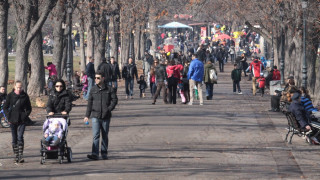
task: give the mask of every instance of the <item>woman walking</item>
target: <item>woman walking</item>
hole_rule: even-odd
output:
[[[9,120],[12,136],[12,146],[15,157],[14,162],[19,163],[23,163],[24,161],[23,155],[24,147],[24,133],[26,124],[25,123],[32,110],[32,109],[29,97],[23,90],[22,82],[20,81],[16,81],[14,87],[14,89],[8,95],[6,99],[6,101],[3,107],[5,113],[8,117],[8,122]]]

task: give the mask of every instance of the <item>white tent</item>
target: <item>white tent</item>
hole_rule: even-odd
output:
[[[171,22],[164,25],[160,26],[157,27],[162,28],[188,28],[192,29],[192,27],[178,22]]]

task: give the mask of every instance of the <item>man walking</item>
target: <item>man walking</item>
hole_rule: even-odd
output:
[[[102,62],[98,67],[98,70],[102,72],[103,74],[104,72],[104,79],[106,84],[109,84],[110,80],[111,82],[112,70],[110,64],[109,65],[106,61],[106,58],[103,57]]]
[[[156,59],[154,62],[155,69],[155,73],[156,79],[157,89],[155,95],[154,95],[152,104],[154,105],[158,96],[159,96],[161,89],[163,89],[163,100],[165,104],[168,104],[167,97],[167,93],[166,86],[165,82],[167,78],[166,67],[164,64],[164,59],[159,66],[159,61]]]
[[[117,104],[118,100],[117,96],[113,88],[109,86],[104,83],[104,73],[98,71],[95,75],[95,81],[96,85],[92,87],[91,91],[89,95],[87,109],[85,117],[83,122],[87,122],[90,116],[92,123],[92,132],[93,136],[92,153],[87,155],[88,158],[94,160],[99,160],[99,152],[100,130],[101,132],[102,139],[101,146],[101,153],[102,159],[107,160],[108,158],[107,154],[108,152],[108,136],[110,121],[112,116],[111,112]]]
[[[253,75],[252,80],[253,94],[255,97],[256,93],[256,81],[260,76],[260,72],[261,74],[264,69],[264,67],[260,60],[259,62],[258,56],[257,58],[256,56],[254,60],[250,65],[249,70],[251,71]]]
[[[195,85],[199,93],[200,105],[203,105],[202,87],[202,83],[204,75],[204,66],[202,62],[198,60],[198,56],[197,54],[193,54],[192,56],[192,60],[189,68],[187,78],[188,76],[190,87],[190,92],[192,89],[192,92],[190,94],[190,101],[188,105],[193,105],[193,97],[194,93],[193,93]]]
[[[88,83],[88,89],[86,93],[87,94],[83,94],[85,95],[83,96],[85,100],[88,100],[91,89],[94,84],[93,85],[95,76],[94,61],[94,57],[93,59],[90,55],[89,60],[89,62],[86,67],[86,71]]]
[[[110,62],[111,72],[111,76],[109,84],[111,86],[115,89],[115,92],[117,92],[117,88],[118,86],[117,82],[118,78],[120,81],[121,77],[120,72],[118,64],[115,60],[114,57],[111,57]]]
[[[135,76],[138,81],[138,75],[136,66],[133,62],[133,59],[131,58],[129,58],[128,63],[127,65],[123,67],[122,72],[122,78],[125,79],[126,98],[126,99],[130,98],[128,97],[130,96],[132,100],[133,98],[133,92],[134,82],[134,78]],[[130,85],[130,89],[129,91],[129,87]]]

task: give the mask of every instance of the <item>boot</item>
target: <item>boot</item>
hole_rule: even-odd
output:
[[[23,153],[24,147],[23,143],[22,145],[19,145],[18,148],[18,153],[19,151],[18,158],[18,162],[20,163],[24,163]]]
[[[18,162],[19,156],[18,146],[14,144],[15,145],[12,145],[13,150],[15,158],[14,161],[16,164]]]

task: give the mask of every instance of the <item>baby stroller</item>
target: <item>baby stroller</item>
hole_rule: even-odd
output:
[[[57,122],[58,120],[60,127],[61,125],[62,133],[61,138],[59,142],[55,143],[56,142],[51,141],[47,143],[42,140],[40,142],[41,148],[40,152],[41,156],[41,160],[40,163],[43,164],[45,163],[46,159],[58,159],[59,163],[62,164],[63,162],[64,157],[66,157],[68,162],[72,162],[72,151],[70,147],[68,147],[66,137],[67,139],[68,131],[68,125],[70,125],[70,122],[69,115],[54,115],[50,116],[47,116],[45,121],[43,125],[43,134],[49,127],[50,123],[54,122],[53,121]]]

